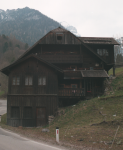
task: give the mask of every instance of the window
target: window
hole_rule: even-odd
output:
[[[20,77],[18,76],[14,76],[13,78],[12,85],[20,85]]]
[[[108,56],[108,52],[107,49],[97,49],[97,54],[99,54],[101,56]]]
[[[32,81],[32,76],[26,76],[25,79],[25,85],[32,85],[33,84]]]
[[[38,85],[46,85],[46,77],[45,76],[43,77],[39,77],[38,80]]]
[[[62,36],[61,35],[57,35],[57,40],[62,40]]]
[[[72,89],[73,88],[77,88],[77,84],[71,84]]]
[[[27,119],[30,118],[32,118],[32,107],[24,107],[24,113],[23,117]]]
[[[11,107],[11,118],[20,118],[20,112],[19,107]]]
[[[93,67],[90,67],[90,70],[93,70]]]
[[[57,40],[60,41],[62,40],[63,34],[64,33],[57,33]]]

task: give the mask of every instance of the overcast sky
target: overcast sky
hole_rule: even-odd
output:
[[[115,36],[115,37],[119,36],[123,36],[123,0],[0,0],[0,9],[6,10],[9,9],[14,9],[27,7],[32,8],[38,10],[45,15],[59,22],[61,22],[65,21],[69,24],[75,27],[80,35],[83,36],[87,36],[110,37]]]

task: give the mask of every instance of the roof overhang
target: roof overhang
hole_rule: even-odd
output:
[[[104,70],[78,70],[76,71],[64,71],[64,79],[76,79],[91,78],[108,78],[109,77],[106,71]]]
[[[9,75],[11,69],[24,61],[30,58],[34,58],[43,63],[47,65],[57,71],[61,73],[63,73],[63,70],[48,62],[33,54],[28,55],[30,56],[24,57],[25,58],[18,60],[16,63],[16,61],[10,65],[0,70],[1,72],[7,75]]]
[[[81,70],[82,77],[85,78],[108,78],[109,77],[106,71],[104,70]]]

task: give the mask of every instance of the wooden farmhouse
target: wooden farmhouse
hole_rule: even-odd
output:
[[[113,72],[115,76],[114,63],[114,45],[119,45],[113,38],[77,37],[71,33],[71,32],[59,27],[59,28],[52,30],[31,47],[20,57],[16,61],[10,65],[2,69],[1,72],[5,74],[9,77],[8,85],[7,106],[7,124],[11,126],[26,126],[24,127],[43,126],[48,123],[48,117],[55,114],[59,106],[64,106],[71,105],[80,100],[87,99],[92,97],[99,96],[104,93],[104,80],[109,77],[107,73],[113,66]]]

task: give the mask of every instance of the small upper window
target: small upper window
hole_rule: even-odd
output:
[[[109,54],[108,55],[108,50],[106,49],[97,49],[97,54],[99,54],[101,56],[108,56]]]
[[[57,40],[60,40],[58,41],[62,40],[63,37],[63,33],[57,33]]]
[[[25,85],[32,85],[33,84],[32,80],[32,76],[26,76],[25,79]]]
[[[20,85],[20,77],[18,76],[14,76],[13,78],[12,85]]]
[[[46,85],[46,77],[45,76],[43,77],[39,77],[38,80],[38,85]]]
[[[57,40],[62,40],[62,36],[58,36],[57,34]]]

